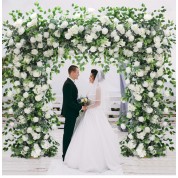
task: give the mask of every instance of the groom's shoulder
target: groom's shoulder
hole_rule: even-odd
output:
[[[67,78],[65,82],[64,81],[64,85],[71,85],[71,83],[70,79]]]

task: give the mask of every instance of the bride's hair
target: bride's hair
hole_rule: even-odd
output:
[[[95,79],[98,72],[96,69],[92,69],[91,72],[94,78]]]

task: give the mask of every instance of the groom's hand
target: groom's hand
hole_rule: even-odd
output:
[[[85,111],[87,110],[87,106],[82,106],[82,110]]]

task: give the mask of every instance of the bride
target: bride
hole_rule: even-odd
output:
[[[86,111],[82,117],[80,123],[76,126],[69,146],[66,154],[64,162],[68,167],[78,169],[82,171],[102,172],[108,170],[116,170],[122,172],[120,164],[119,153],[119,143],[113,130],[109,123],[107,118],[104,113],[101,107],[101,97],[102,92],[100,84],[104,79],[104,76],[102,72],[92,68],[89,80],[91,84],[91,87],[87,95],[91,102]]]

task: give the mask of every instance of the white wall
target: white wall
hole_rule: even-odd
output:
[[[72,9],[71,5],[72,3],[76,3],[80,6],[85,6],[88,8],[92,8],[90,7],[97,9],[103,6],[119,6],[136,7],[140,7],[142,3],[146,4],[147,7],[150,12],[163,6],[167,9],[166,13],[166,17],[176,22],[176,0],[38,0],[41,6],[45,9],[52,8],[56,6],[61,6],[63,10],[64,9]],[[3,4],[2,5],[3,12],[2,13],[3,20],[10,20],[10,16],[7,14],[11,11],[15,9],[19,9],[23,12],[29,11],[30,9],[34,8],[34,4],[36,0],[2,0]],[[63,83],[67,77],[67,70],[70,64],[71,64],[69,60],[61,70],[60,74],[56,75],[54,75],[52,84],[54,91],[58,94],[60,94]],[[88,83],[88,80],[91,68],[94,68],[90,65],[88,65],[87,67],[86,65],[86,70],[80,74],[79,80],[76,82],[78,86],[80,94],[85,94]],[[119,78],[114,67],[111,67],[111,69],[109,73],[108,73],[106,77],[106,81],[108,82],[108,87],[110,87],[114,90],[119,90]],[[173,66],[175,70],[176,58],[176,54],[175,45],[172,51],[172,56]],[[3,53],[4,55],[4,51],[3,49]]]

